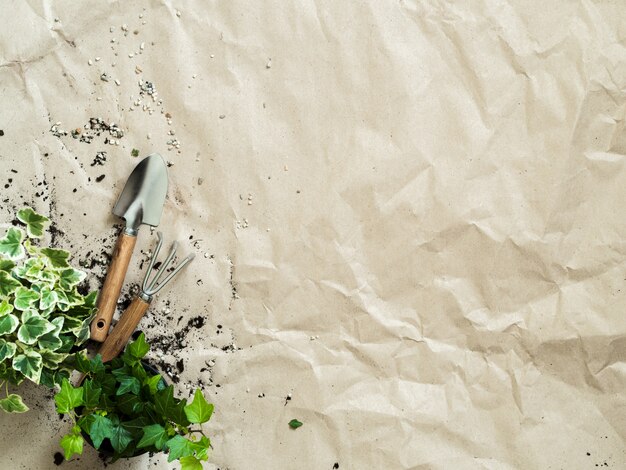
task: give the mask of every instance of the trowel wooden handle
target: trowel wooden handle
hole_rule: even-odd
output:
[[[96,316],[91,324],[91,339],[95,341],[102,342],[106,339],[122,286],[137,238],[136,236],[129,235],[123,232],[118,238],[116,244],[104,284],[98,298],[98,310]]]
[[[120,319],[99,349],[98,353],[102,355],[102,361],[106,362],[114,358],[123,350],[132,334],[135,330],[139,322],[146,312],[150,304],[139,297],[136,297],[122,315]]]

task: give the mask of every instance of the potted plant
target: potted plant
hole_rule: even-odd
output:
[[[42,237],[50,220],[27,207],[17,212],[17,220],[24,225],[25,230],[17,226],[9,228],[4,237],[0,239],[0,386],[10,384],[18,385],[25,379],[51,387],[69,377],[73,362],[73,354],[89,337],[89,325],[95,311],[96,291],[83,296],[76,288],[85,279],[85,273],[71,266],[68,262],[71,253],[60,249],[36,246],[33,242]],[[4,386],[7,395],[0,400],[0,408],[7,412],[24,412],[28,410],[19,394],[8,392],[8,386]]]
[[[128,345],[122,355],[104,364],[99,355],[89,361],[83,354],[76,354],[75,362],[77,370],[84,374],[84,379],[80,386],[74,386],[65,378],[60,390],[55,397],[57,412],[70,415],[74,423],[72,430],[61,439],[60,443],[68,460],[75,454],[82,454],[85,439],[94,447],[115,460],[124,457],[132,457],[145,452],[168,452],[168,462],[179,460],[183,470],[202,470],[201,461],[207,460],[210,442],[200,426],[211,418],[214,406],[206,401],[200,390],[196,390],[191,403],[174,397],[174,385],[167,385],[161,376],[141,361],[150,349],[142,332],[137,339]]]

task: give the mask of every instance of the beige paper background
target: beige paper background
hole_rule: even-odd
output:
[[[1,0],[0,5],[0,156],[2,199],[1,220],[7,227],[14,207],[26,202],[50,216],[65,234],[57,241],[83,259],[92,250],[109,250],[117,219],[109,212],[136,160],[129,153],[135,147],[144,155],[156,150],[171,162],[169,195],[160,227],[167,240],[180,239],[184,252],[197,252],[198,258],[157,300],[142,325],[149,338],[175,331],[198,313],[207,319],[203,329],[190,332],[186,349],[164,351],[165,361],[185,360],[179,394],[200,377],[217,410],[209,428],[214,447],[209,468],[238,470],[259,469],[354,469],[574,469],[626,467],[626,319],[624,203],[626,199],[626,15],[623,2],[517,1],[448,2],[394,1],[238,1],[55,2]],[[54,469],[53,455],[68,424],[58,419],[47,391],[26,386],[22,389],[33,410],[23,416],[1,416],[0,465],[1,469]],[[127,132],[118,147],[51,136],[50,125],[59,120],[66,131],[84,124],[92,116],[119,123]],[[166,149],[168,124],[160,112],[128,111],[140,78],[154,82],[181,144],[181,154]],[[107,467],[118,469],[172,468],[164,458],[146,456]],[[60,469],[104,468],[94,451],[86,449],[84,456]],[[139,251],[126,281],[141,279]],[[98,150],[109,152],[105,166],[89,166]],[[137,249],[150,249],[150,233],[143,229]],[[166,301],[183,321],[165,319]],[[294,417],[306,423],[295,432],[286,425]],[[98,79],[105,70],[122,85]],[[208,360],[216,361],[210,372],[199,372]],[[220,347],[234,343],[239,350],[225,353]],[[143,54],[128,58],[145,41]],[[119,32],[125,22],[131,34]]]

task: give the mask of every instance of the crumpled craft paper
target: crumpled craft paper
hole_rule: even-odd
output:
[[[197,315],[206,323],[184,335],[184,344],[150,353],[153,360],[185,364],[176,388],[183,397],[199,382],[217,409],[208,428],[214,447],[207,469],[411,469],[624,468],[626,464],[626,314],[625,264],[626,138],[626,19],[621,2],[511,1],[458,2],[204,1],[85,2],[5,0],[0,21],[0,156],[4,228],[11,222],[14,208],[28,203],[51,217],[62,235],[54,241],[88,262],[110,251],[120,221],[109,212],[136,160],[130,151],[159,152],[169,163],[170,188],[160,228],[167,241],[179,239],[183,253],[195,252],[198,258],[159,296],[141,326],[149,338],[171,337]],[[57,417],[48,392],[27,385],[22,388],[32,410],[25,415],[1,416],[0,467],[51,470],[59,438],[70,426]],[[104,144],[104,134],[90,144],[49,131],[57,122],[68,133],[92,117],[116,123],[126,132],[116,145]],[[155,238],[143,228],[124,292],[142,279],[141,263]],[[172,468],[164,456],[145,456],[111,465],[117,469]],[[95,451],[86,448],[84,455],[60,468],[104,468]],[[156,101],[140,93],[139,80],[150,81],[158,92]],[[97,262],[89,268],[92,289],[105,268]],[[107,151],[106,163],[91,165],[98,151]],[[305,424],[295,431],[286,424],[294,417]]]

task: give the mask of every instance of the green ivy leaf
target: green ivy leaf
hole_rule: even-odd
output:
[[[112,429],[110,438],[109,438],[114,450],[119,454],[123,452],[128,446],[133,439],[131,433],[119,422],[119,418],[115,416],[111,419],[112,423]]]
[[[26,229],[29,237],[36,238],[40,238],[43,234],[43,230],[49,222],[48,218],[39,214],[34,211],[29,207],[26,207],[17,212],[17,218],[22,222],[26,224]]]
[[[296,419],[292,419],[288,424],[292,429],[296,429],[303,425],[304,424]]]
[[[180,462],[181,466],[181,470],[203,470],[203,468],[201,462],[195,457],[191,456],[181,457]]]
[[[83,281],[86,276],[85,272],[72,268],[68,268],[60,271],[59,281],[59,285],[63,290],[68,291],[72,289],[76,285]]]
[[[165,444],[169,437],[164,427],[159,424],[155,424],[147,426],[143,429],[143,436],[139,442],[136,448],[143,448],[153,446],[159,450],[163,450]]]
[[[141,332],[137,339],[129,344],[127,347],[127,352],[137,359],[141,359],[147,354],[150,349],[150,347],[145,340],[145,336],[143,332]]]
[[[15,267],[15,263],[12,260],[0,258],[0,271],[5,271],[9,272],[10,271]]]
[[[38,343],[39,347],[43,349],[47,349],[51,351],[55,351],[59,349],[63,344],[60,338],[60,333],[64,323],[65,318],[61,316],[54,318],[51,322],[51,324],[54,325],[54,329],[38,338]]]
[[[31,308],[34,303],[39,299],[39,294],[33,290],[22,286],[21,286],[16,289],[15,293],[15,298],[13,303],[16,309],[22,311]]]
[[[151,394],[156,394],[158,390],[161,390],[165,388],[165,384],[160,375],[156,375],[149,377],[144,380],[144,385],[148,386]]]
[[[31,345],[37,342],[38,338],[55,329],[55,325],[54,325],[36,312],[31,310],[27,310],[22,313],[21,320],[21,325],[18,330],[17,335],[20,341],[26,344]]]
[[[21,397],[16,394],[10,394],[5,398],[0,400],[0,408],[5,411],[11,413],[22,413],[28,411],[29,409],[23,402]]]
[[[144,403],[140,400],[138,396],[128,393],[123,395],[116,399],[116,403],[117,409],[126,415],[131,416],[135,415],[141,412],[144,408]]]
[[[13,357],[16,351],[17,347],[14,343],[8,342],[0,337],[0,362]]]
[[[7,297],[17,290],[17,289],[23,285],[19,281],[12,277],[8,272],[4,271],[0,271],[0,296]]]
[[[43,248],[39,251],[45,256],[52,267],[57,268],[66,268],[70,266],[67,261],[70,255],[71,254],[67,251],[59,249],[47,248]]]
[[[65,369],[56,369],[56,365],[55,367],[56,370],[53,370],[47,367],[43,367],[40,379],[40,384],[45,386],[49,388],[53,388],[57,385],[61,386],[63,379],[69,379],[69,372]]]
[[[77,407],[83,404],[83,387],[73,387],[67,379],[64,379],[61,386],[61,390],[56,394],[54,398],[56,405],[57,412],[61,414],[65,414]]]
[[[211,445],[210,440],[206,436],[202,436],[198,444],[202,448],[196,451],[196,457],[200,460],[208,460],[208,453],[210,449]]]
[[[7,335],[13,333],[19,324],[19,320],[15,315],[9,314],[0,315],[0,335]]]
[[[81,434],[79,425],[75,425],[72,430],[72,432],[66,435],[61,439],[60,444],[64,451],[65,455],[65,459],[68,460],[74,456],[72,455],[82,455],[83,450],[83,446],[84,440]]]
[[[83,384],[83,403],[86,408],[90,409],[95,408],[98,406],[102,390],[101,387],[95,384],[92,379],[86,379]]]
[[[173,385],[169,385],[168,387],[158,392],[155,397],[155,409],[160,415],[165,417],[177,424],[183,426],[187,426],[190,424],[185,413],[186,400],[178,400],[173,397]]]
[[[213,404],[209,404],[205,399],[201,391],[198,388],[195,392],[192,403],[184,407],[185,414],[190,422],[200,424],[204,423],[210,420],[214,408]]]
[[[18,228],[11,227],[7,231],[5,237],[0,238],[0,254],[12,260],[17,260],[23,258],[25,255],[25,251],[22,242],[24,239],[24,232]]]
[[[200,446],[196,443],[190,441],[182,436],[177,434],[166,442],[165,446],[169,451],[168,462],[185,457],[189,456],[193,456],[196,450],[200,450]]]
[[[14,369],[22,373],[25,377],[38,384],[39,383],[43,365],[42,357],[38,352],[30,350],[26,350],[22,353],[13,357],[12,365]]]
[[[116,393],[117,396],[123,395],[125,393],[129,392],[135,395],[138,395],[140,390],[141,385],[139,381],[136,377],[127,376],[120,379],[120,385]]]
[[[104,416],[97,414],[93,414],[93,420],[90,426],[89,433],[91,439],[96,450],[101,446],[103,440],[106,438],[112,439],[114,435],[114,429],[113,422],[108,418]]]

